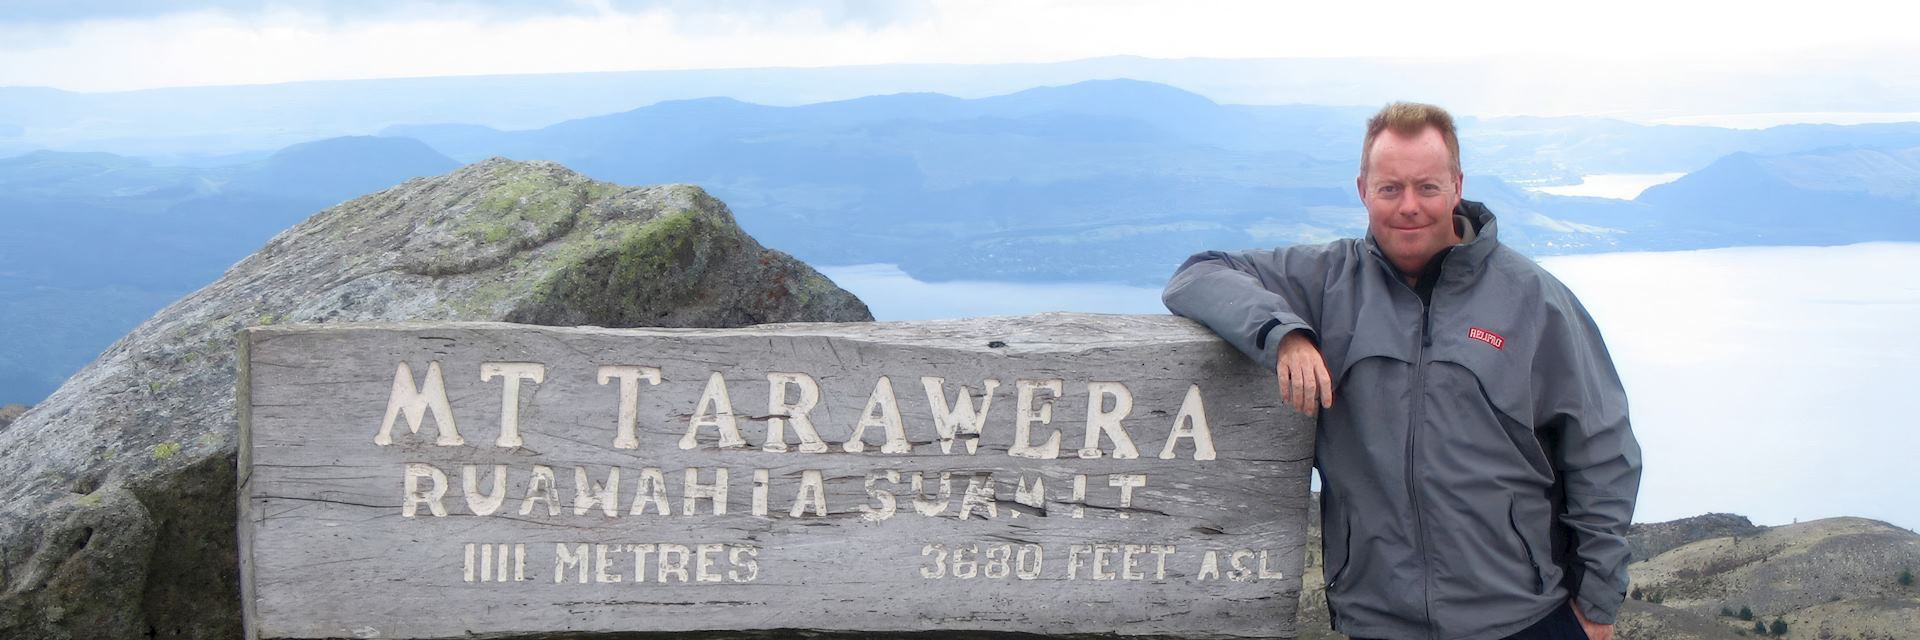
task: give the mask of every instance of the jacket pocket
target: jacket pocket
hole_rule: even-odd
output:
[[[1323,563],[1327,578],[1323,593],[1329,616],[1329,624],[1337,629],[1341,620],[1333,593],[1335,587],[1342,580],[1350,565],[1351,549],[1351,526],[1343,508],[1341,512],[1340,524],[1342,529],[1337,536],[1332,530],[1323,528]],[[1340,540],[1339,548],[1334,547],[1333,540]],[[1340,559],[1337,568],[1333,563],[1335,558]]]
[[[1345,575],[1351,563],[1351,523],[1343,508],[1340,517],[1341,530],[1337,535],[1331,531],[1323,532],[1326,544],[1322,555],[1327,564],[1328,578],[1324,589],[1330,594]],[[1340,540],[1337,548],[1333,545],[1333,540]],[[1338,557],[1338,566],[1332,563]]]
[[[1525,530],[1520,526],[1517,514],[1517,498],[1509,496],[1509,523],[1524,553],[1532,573],[1534,581],[1534,592],[1538,595],[1544,595],[1546,591],[1545,579],[1533,545],[1525,534]]]

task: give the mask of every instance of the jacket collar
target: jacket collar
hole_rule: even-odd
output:
[[[1448,249],[1447,267],[1441,275],[1445,277],[1457,273],[1465,277],[1471,277],[1481,271],[1489,257],[1498,245],[1496,220],[1494,215],[1483,203],[1462,199],[1453,211],[1456,221],[1463,220],[1472,231],[1471,238]],[[1391,271],[1396,271],[1379,247],[1370,231],[1363,240],[1367,250],[1379,259]]]

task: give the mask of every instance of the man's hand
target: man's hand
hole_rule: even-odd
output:
[[[1595,623],[1588,620],[1582,611],[1578,601],[1570,601],[1573,609],[1586,635],[1589,640],[1611,640],[1614,625]]]
[[[1289,331],[1281,340],[1276,371],[1278,379],[1279,392],[1284,402],[1306,415],[1314,415],[1318,409],[1331,407],[1333,400],[1333,388],[1322,355],[1303,331]]]

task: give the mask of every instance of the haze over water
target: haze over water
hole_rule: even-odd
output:
[[[1911,405],[1920,347],[1912,328],[1920,326],[1920,284],[1897,276],[1920,268],[1920,243],[1871,243],[1837,247],[1754,247],[1677,252],[1599,254],[1545,258],[1541,263],[1576,292],[1599,324],[1629,393],[1630,411],[1646,464],[1635,521],[1656,522],[1717,511],[1739,513],[1768,526],[1842,515],[1881,519],[1906,528],[1920,527],[1920,503],[1910,471],[1920,459],[1920,432]],[[867,302],[880,321],[1031,313],[1054,310],[1114,313],[1165,313],[1157,288],[1075,283],[920,282],[888,264],[821,268],[829,277]]]

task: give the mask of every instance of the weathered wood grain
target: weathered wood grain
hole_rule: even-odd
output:
[[[774,325],[734,330],[557,328],[485,323],[266,327],[249,330],[242,343],[241,535],[249,637],[445,638],[567,632],[793,629],[857,631],[971,630],[1228,638],[1291,637],[1302,566],[1313,422],[1279,406],[1266,372],[1195,325],[1174,317],[1049,314],[961,321]],[[385,445],[376,444],[403,363],[410,393],[437,367],[463,445],[445,447],[431,408],[415,434],[401,409]],[[807,453],[791,419],[784,427],[785,452],[764,450],[771,419],[785,414],[770,401],[769,373],[804,374],[818,383],[818,405],[807,413],[827,451]],[[943,450],[923,377],[939,377],[945,404],[997,382],[972,454],[963,428]],[[1140,456],[1121,460],[1112,437],[1099,439],[1100,458],[1082,458],[1091,387],[1130,395],[1133,407],[1119,422]],[[720,427],[700,427],[690,450],[680,447],[715,372],[723,381],[745,446],[722,448]],[[1030,392],[1035,414],[1050,400],[1050,423],[1030,423],[1029,446],[1060,437],[1057,458],[1016,456],[1020,381],[1059,380],[1061,394]],[[889,452],[883,409],[875,408],[857,453],[846,446],[883,377],[892,388],[906,452]],[[537,363],[543,379],[519,381],[517,446],[501,446],[506,377],[481,375],[515,368],[482,363]],[[607,365],[658,368],[659,384],[635,377],[633,448],[620,448],[622,369],[600,381]],[[1198,393],[1215,456],[1207,460],[1195,437],[1178,437],[1169,460],[1161,457],[1191,393]],[[724,514],[707,498],[687,513],[686,469],[704,486],[728,471]],[[506,495],[495,512],[469,501],[462,475],[470,464],[481,496],[491,493],[496,465],[505,465]],[[613,516],[601,504],[581,505],[576,473],[586,473],[591,497],[617,468]],[[555,503],[527,499],[537,468],[552,469]],[[443,486],[439,517],[431,500],[406,498],[410,467],[421,495]],[[658,469],[667,515],[639,491]],[[1037,479],[1045,482],[1043,501],[1018,496]],[[1097,411],[1118,413],[1119,401],[1101,394]],[[921,513],[910,480],[917,471],[923,484]],[[765,477],[764,511],[755,508],[760,473]],[[800,400],[800,386],[782,383],[788,402]],[[953,479],[949,495],[940,500],[941,474]]]

